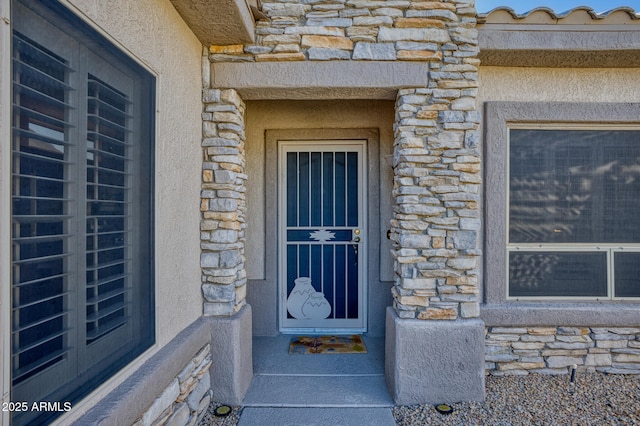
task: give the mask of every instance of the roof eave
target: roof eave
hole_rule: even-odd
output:
[[[479,56],[484,66],[520,66],[590,68],[599,67],[640,67],[640,18],[631,8],[619,8],[599,14],[586,7],[580,7],[558,15],[548,8],[539,8],[520,15],[509,8],[497,8],[487,14],[478,15],[479,44],[480,50]]]
[[[202,43],[207,46],[212,44],[219,45],[229,45],[251,43],[255,41],[255,24],[252,9],[257,10],[257,0],[170,0],[183,19]]]

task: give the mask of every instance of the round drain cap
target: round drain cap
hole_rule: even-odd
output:
[[[453,412],[453,408],[451,405],[447,404],[436,404],[435,407],[436,411],[440,413],[440,414],[447,415],[452,413]]]
[[[214,415],[218,417],[224,417],[228,415],[232,412],[232,408],[227,405],[223,405],[218,407],[214,410]]]

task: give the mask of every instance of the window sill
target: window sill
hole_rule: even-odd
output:
[[[513,302],[482,304],[480,308],[480,318],[484,321],[486,326],[581,326],[604,327],[639,326],[640,302],[616,302],[609,301],[589,303],[585,302],[575,303],[564,302],[560,303],[554,302]]]

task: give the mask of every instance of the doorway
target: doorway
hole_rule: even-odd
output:
[[[278,141],[278,201],[279,316],[280,331],[284,333],[327,333],[340,334],[365,332],[367,323],[366,288],[367,237],[366,216],[366,140]]]

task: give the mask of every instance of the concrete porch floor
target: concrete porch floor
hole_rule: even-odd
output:
[[[391,411],[393,402],[387,390],[384,375],[384,338],[364,337],[367,354],[329,354],[305,355],[288,353],[289,341],[294,336],[283,335],[274,337],[253,337],[253,359],[254,377],[242,404],[244,408],[240,417],[239,426],[245,426],[270,424],[275,426],[286,425],[395,425]]]

